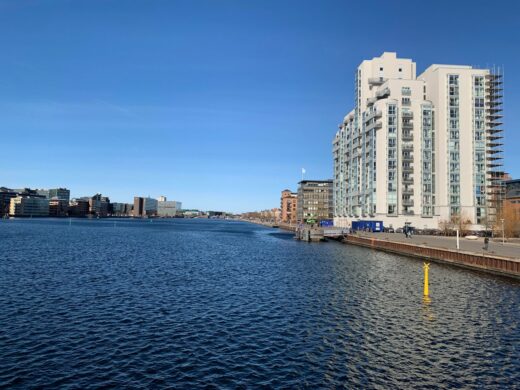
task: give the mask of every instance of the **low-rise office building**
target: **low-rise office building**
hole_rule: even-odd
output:
[[[156,216],[158,213],[158,200],[150,197],[134,197],[133,214],[134,217]]]
[[[55,188],[53,189],[49,189],[48,191],[48,195],[49,199],[53,199],[54,198],[58,199],[65,200],[68,202],[70,201],[70,190],[65,188]]]
[[[125,216],[131,216],[132,214],[133,206],[132,204],[122,203],[114,202],[116,203],[111,203],[111,215],[124,217]]]
[[[158,200],[150,197],[147,197],[143,199],[143,204],[144,212],[146,216],[155,216],[157,215],[158,205]]]
[[[89,203],[88,199],[72,199],[69,203],[69,216],[76,217],[86,217],[89,212]]]
[[[109,207],[110,201],[108,197],[105,197],[100,194],[97,194],[89,198],[89,213],[100,217],[104,217],[108,215],[109,211]]]
[[[180,212],[181,208],[181,202],[173,201],[167,201],[167,198],[163,196],[160,196],[157,205],[157,215],[160,217],[175,217]]]
[[[8,188],[2,187],[0,187],[0,217],[2,217],[9,214],[10,200],[19,195],[13,190]]]
[[[68,215],[69,201],[65,199],[63,199],[53,198],[49,200],[49,216],[56,217],[65,217]]]
[[[299,223],[318,223],[324,220],[333,220],[333,180],[304,180],[299,182],[297,208],[298,220]]]
[[[49,200],[43,197],[31,196],[19,196],[21,195],[11,198],[10,202],[9,215],[15,217],[42,217],[49,216]]]

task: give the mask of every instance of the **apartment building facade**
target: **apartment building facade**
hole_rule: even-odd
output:
[[[280,210],[281,210],[280,214],[280,218],[282,223],[292,224],[296,224],[297,220],[297,206],[298,194],[286,189],[281,192],[281,199],[280,203],[281,205]]]
[[[415,64],[412,60],[397,58],[396,53],[385,53],[380,57],[363,61],[356,71],[355,84],[356,106],[346,115],[333,140],[334,176],[334,221],[337,226],[350,226],[353,220],[364,219],[383,220],[386,226],[400,227],[409,222],[420,228],[438,228],[440,222],[456,218],[470,219],[475,229],[482,229],[493,225],[496,221],[497,208],[503,194],[501,163],[502,132],[501,127],[501,75],[486,69],[475,69],[469,66],[443,65],[432,65],[417,77]]]

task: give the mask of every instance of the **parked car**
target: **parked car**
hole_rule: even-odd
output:
[[[403,228],[398,228],[394,231],[397,233],[403,233],[404,232]]]
[[[384,231],[384,232],[389,233],[395,233],[395,229],[391,227],[387,227],[389,228],[385,228]]]

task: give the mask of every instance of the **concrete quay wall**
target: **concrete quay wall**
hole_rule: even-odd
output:
[[[404,243],[380,240],[373,238],[365,238],[349,235],[343,239],[344,243],[362,246],[369,248],[381,250],[393,253],[415,257],[430,261],[447,263],[467,268],[479,270],[512,277],[520,279],[520,259],[515,259],[496,256],[491,256],[468,252],[458,251]]]

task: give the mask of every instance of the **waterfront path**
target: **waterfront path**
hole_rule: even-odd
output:
[[[456,237],[417,235],[413,235],[411,239],[406,238],[404,234],[400,233],[375,233],[357,232],[358,237],[367,237],[396,242],[401,242],[409,244],[427,246],[435,248],[439,248],[452,250],[456,250]],[[489,245],[489,250],[485,251],[482,249],[484,245],[483,238],[476,240],[470,240],[460,237],[460,251],[471,252],[481,255],[508,257],[520,260],[520,244],[507,242],[503,244],[500,242],[490,240]]]

